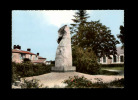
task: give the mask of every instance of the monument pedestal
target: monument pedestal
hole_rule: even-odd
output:
[[[72,67],[52,67],[51,70],[53,72],[75,72],[76,71],[76,67],[74,66],[70,66]]]

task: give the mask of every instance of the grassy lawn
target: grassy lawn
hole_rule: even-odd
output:
[[[100,75],[123,75],[124,73],[124,67],[101,67]],[[115,71],[109,71],[111,70],[117,70]]]
[[[106,69],[111,70],[124,70],[124,67],[101,67],[101,70],[108,70]]]

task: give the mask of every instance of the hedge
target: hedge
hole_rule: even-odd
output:
[[[55,65],[50,65],[40,64],[36,64],[36,65],[32,63],[28,62],[24,63],[16,63],[12,62],[12,81],[14,81],[18,79],[18,76],[22,77],[26,77],[35,76],[47,73],[51,72],[51,67]]]

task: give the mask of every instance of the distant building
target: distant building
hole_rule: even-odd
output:
[[[46,61],[46,65],[51,65],[51,61]]]
[[[26,58],[30,59],[32,63],[36,64],[37,63],[45,63],[46,65],[46,58],[40,57],[38,52],[37,54],[32,53],[30,48],[26,49],[28,50],[26,51],[21,50],[21,46],[17,45],[17,47],[15,44],[12,50],[12,62],[19,63],[23,62],[23,59]]]
[[[124,49],[121,49],[121,47],[117,47],[117,55],[113,56],[114,55],[110,55],[112,59],[109,59],[109,58],[105,56],[98,59],[98,62],[102,64],[124,64]]]

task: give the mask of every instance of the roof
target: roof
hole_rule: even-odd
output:
[[[40,59],[36,60],[32,60],[31,62],[36,63],[44,63],[44,60],[38,60]]]
[[[19,50],[15,49],[12,49],[12,53],[19,53],[28,54],[37,55],[28,51]]]
[[[38,56],[38,59],[47,59],[40,56]]]
[[[121,47],[117,47],[117,54],[124,54],[124,49],[121,49]]]

